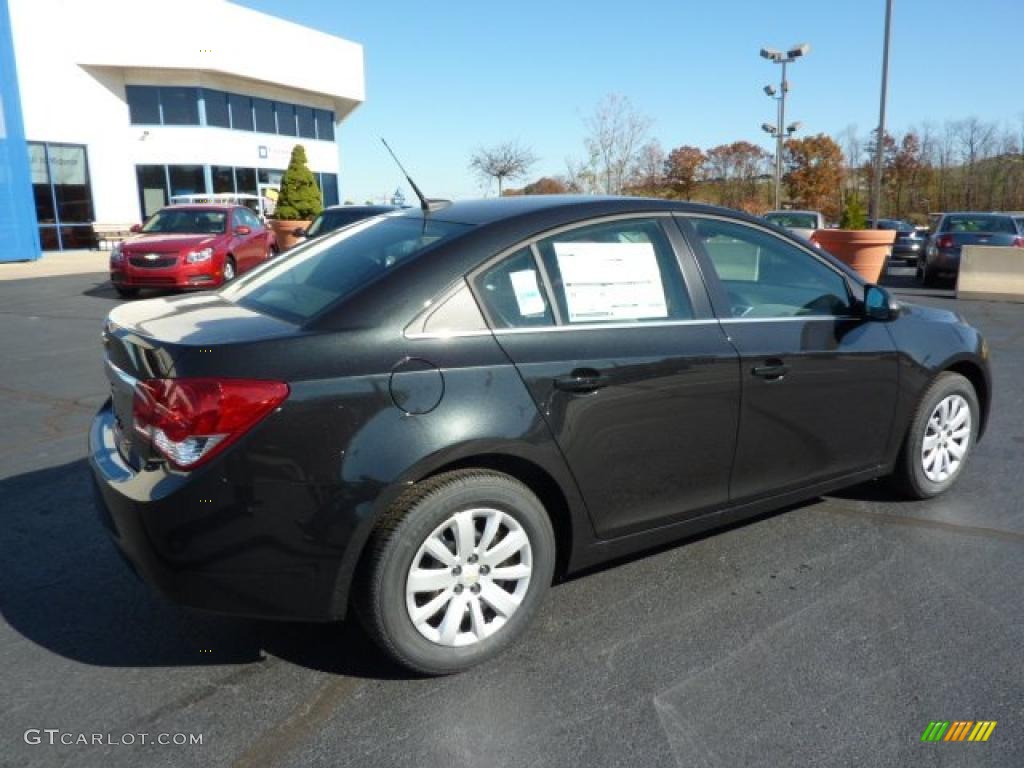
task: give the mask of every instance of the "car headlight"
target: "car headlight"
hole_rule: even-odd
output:
[[[212,258],[213,252],[213,248],[206,248],[200,250],[188,252],[186,256],[186,263],[190,264],[208,261]]]

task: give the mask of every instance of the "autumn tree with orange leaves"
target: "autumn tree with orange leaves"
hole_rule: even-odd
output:
[[[822,211],[826,217],[833,220],[838,217],[841,204],[839,195],[843,171],[843,155],[841,147],[825,133],[804,138],[787,140],[784,146],[785,182],[789,197],[795,207]]]

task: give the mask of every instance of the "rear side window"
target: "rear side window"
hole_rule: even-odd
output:
[[[550,280],[561,317],[567,324],[658,321],[693,318],[694,314],[674,252],[658,219],[627,219],[585,226],[554,235],[539,241],[537,246]]]
[[[478,293],[487,310],[494,328],[516,328],[545,326],[554,324],[553,315],[542,287],[542,280],[530,247],[525,247],[485,270],[476,277],[475,282]]]
[[[371,219],[300,247],[237,280],[221,292],[223,297],[248,308],[301,324],[333,304],[379,278],[399,264],[470,229],[469,225],[448,222],[399,217]]]

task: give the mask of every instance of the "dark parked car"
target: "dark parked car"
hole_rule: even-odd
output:
[[[399,209],[395,206],[381,205],[367,205],[363,206],[347,205],[330,206],[323,210],[299,236],[309,239],[320,237],[350,224],[375,216],[381,215]]]
[[[915,228],[913,224],[902,220],[892,219],[879,219],[874,228],[890,230],[896,230],[896,235],[891,256],[895,259],[901,258],[916,265],[918,256],[924,249],[928,238],[925,233]]]
[[[961,213],[944,213],[934,228],[924,251],[918,256],[916,268],[917,278],[926,285],[935,285],[941,276],[951,276],[955,279],[959,270],[961,251],[964,245],[980,245],[1024,247],[1024,233],[1019,231],[1017,223],[1011,215],[995,213]]]
[[[659,200],[536,196],[458,203],[425,214],[418,209],[370,219],[299,247],[216,293],[157,299],[115,307],[102,331],[111,393],[90,427],[90,459],[102,522],[138,573],[167,597],[186,605],[234,614],[305,620],[336,620],[356,612],[383,649],[403,665],[427,673],[450,673],[493,657],[523,632],[553,578],[875,477],[889,476],[912,498],[934,497],[957,480],[985,426],[991,395],[987,345],[977,331],[948,311],[899,304],[828,255],[760,220],[724,209]]]
[[[111,282],[121,297],[133,297],[143,288],[172,289],[205,289],[217,287],[273,257],[276,252],[276,242],[273,234],[248,207],[238,205],[176,205],[160,209],[140,227],[133,228],[134,235],[115,246],[111,253],[109,264]]]

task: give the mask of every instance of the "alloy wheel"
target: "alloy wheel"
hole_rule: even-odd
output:
[[[951,394],[941,400],[934,408],[928,420],[922,444],[921,456],[922,468],[926,477],[931,481],[937,483],[943,482],[958,472],[966,456],[970,443],[972,427],[970,406],[965,398],[958,394]]]
[[[434,529],[421,545],[413,559],[406,580],[406,607],[409,618],[419,633],[432,642],[447,647],[469,646],[488,638],[502,628],[519,608],[528,590],[533,570],[533,555],[529,537],[512,515],[494,508],[473,508],[456,512]]]

